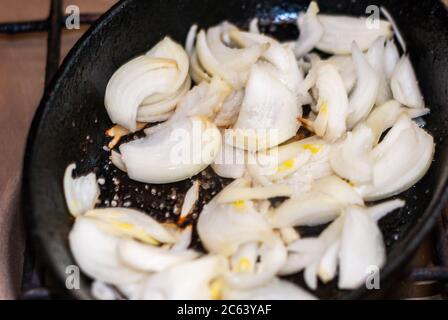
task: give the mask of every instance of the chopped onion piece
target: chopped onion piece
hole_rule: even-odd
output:
[[[391,80],[391,87],[394,99],[398,101],[404,105],[411,108],[424,108],[424,103],[423,98],[419,87],[415,73],[408,55],[404,55],[400,60],[396,66],[392,75]]]
[[[366,118],[374,106],[378,93],[380,82],[380,78],[375,70],[371,66],[357,45],[353,42],[352,53],[352,58],[356,68],[357,76],[357,82],[355,87],[350,96],[349,103],[349,113],[347,119],[347,127],[350,129],[354,127],[358,122]]]
[[[100,190],[94,173],[90,173],[87,175],[76,178],[72,178],[73,171],[77,168],[74,163],[68,166],[65,171],[63,184],[64,186],[64,194],[69,212],[75,217],[80,215],[89,210],[94,208],[100,194]]]
[[[360,208],[354,207],[350,207],[345,210],[343,232],[342,230],[341,246],[339,256],[339,276],[338,287],[342,289],[354,289],[361,285],[368,274],[369,268],[374,267],[380,269],[384,263],[386,258],[385,250],[382,235],[375,220],[373,219]]]
[[[221,146],[221,134],[214,124],[204,118],[199,117],[185,118],[172,122],[149,136],[120,145],[121,157],[126,166],[127,172],[129,177],[134,180],[149,183],[166,183],[178,181],[191,177],[201,171],[213,162]]]
[[[307,9],[306,13],[300,12],[297,20],[297,24],[300,31],[300,36],[296,43],[294,48],[294,52],[297,58],[300,58],[312,50],[320,40],[323,34],[324,34],[324,30],[319,21],[317,17],[317,13],[319,12],[319,8],[316,2],[312,1]]]
[[[354,17],[335,15],[328,15],[320,14],[318,17],[320,23],[324,29],[324,33],[320,40],[316,46],[319,50],[333,54],[350,54],[353,41],[356,42],[361,51],[366,51],[379,36],[383,36],[388,39],[393,36],[390,23],[383,20],[379,20],[379,28],[369,28],[369,23],[366,17]]]
[[[188,250],[176,251],[141,243],[131,239],[123,239],[118,243],[117,252],[118,256],[123,263],[130,267],[143,272],[159,272],[168,268],[194,259],[198,257],[199,253],[192,250]]]
[[[182,221],[191,213],[194,208],[199,197],[199,181],[195,180],[192,185],[187,191],[185,195],[184,201],[182,205],[180,217],[180,221]]]

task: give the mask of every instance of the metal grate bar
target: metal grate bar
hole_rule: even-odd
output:
[[[6,34],[13,35],[21,33],[38,32],[48,31],[50,24],[48,19],[44,20],[37,20],[20,22],[6,23],[0,23],[0,34]],[[80,24],[91,24],[95,22],[99,18],[100,14],[80,14]],[[68,16],[64,15],[59,23],[63,27]]]

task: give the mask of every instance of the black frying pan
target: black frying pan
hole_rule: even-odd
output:
[[[107,82],[116,69],[131,58],[148,50],[166,34],[183,43],[191,23],[198,23],[205,28],[226,19],[244,27],[252,17],[258,16],[263,30],[282,39],[295,39],[298,33],[294,23],[296,13],[306,8],[310,0],[233,0],[227,1],[205,0],[127,0],[116,5],[85,34],[68,55],[53,81],[46,91],[35,116],[29,136],[24,165],[24,205],[28,221],[28,229],[38,257],[52,272],[58,284],[65,284],[66,266],[74,264],[66,239],[72,223],[65,204],[62,186],[63,173],[69,163],[77,161],[79,175],[94,170],[98,177],[104,177],[106,182],[101,191],[101,206],[111,205],[114,195],[119,206],[131,200],[131,207],[142,209],[158,219],[176,219],[172,209],[182,202],[184,193],[191,184],[190,180],[168,185],[151,186],[132,181],[108,163],[108,153],[101,148],[108,142],[103,132],[112,125],[104,109],[103,98]],[[434,135],[437,145],[434,162],[426,176],[416,186],[399,196],[406,199],[406,207],[387,216],[380,223],[387,246],[388,260],[382,271],[382,289],[392,285],[403,273],[403,265],[408,261],[431,227],[448,200],[447,178],[448,174],[448,14],[442,3],[435,0],[380,1],[366,0],[318,0],[322,12],[363,15],[368,5],[376,4],[385,6],[392,14],[405,38],[427,105],[432,113],[425,118],[428,130]],[[341,291],[332,283],[325,286],[320,284],[316,294],[323,298],[352,298],[371,297],[373,292],[363,288],[353,291]],[[201,203],[205,203],[228,182],[209,171],[199,176],[207,190],[201,194]],[[80,290],[64,291],[73,297],[85,299],[90,298],[88,278],[82,277]],[[300,274],[291,279],[298,283],[303,283]],[[114,177],[121,181],[119,185],[112,183]]]

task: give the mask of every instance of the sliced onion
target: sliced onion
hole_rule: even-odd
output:
[[[347,120],[347,127],[352,128],[360,121],[365,119],[367,117],[374,105],[377,97],[380,83],[380,78],[375,70],[370,65],[357,45],[354,42],[352,49],[352,58],[356,68],[357,76],[357,82],[355,87],[350,96],[349,103],[349,112]]]
[[[141,243],[131,239],[122,239],[119,243],[117,249],[117,253],[122,262],[128,266],[137,270],[145,272],[159,272],[168,268],[194,259],[198,257],[199,253],[192,250],[175,251],[164,248]]]
[[[422,129],[407,116],[403,114],[398,120],[379,145],[374,148],[373,153],[374,161],[373,184],[360,187],[359,190],[363,195],[366,200],[376,200],[383,199],[401,192],[407,189],[417,182],[427,171],[431,163],[434,152],[434,141],[432,136]]]
[[[228,145],[223,142],[223,144],[214,162],[211,166],[215,173],[220,176],[226,178],[232,178],[234,179],[241,178],[244,174],[246,170],[245,163],[245,151]]]
[[[341,246],[339,256],[339,276],[338,287],[342,289],[354,289],[361,285],[368,274],[369,268],[373,266],[379,269],[384,263],[386,258],[384,245],[382,235],[375,221],[361,209],[356,207],[352,207],[345,210],[344,220],[344,224],[341,241]]]
[[[320,23],[324,29],[324,34],[316,46],[319,50],[333,54],[350,54],[352,43],[356,42],[359,47],[362,51],[366,51],[378,37],[383,36],[388,39],[393,36],[390,23],[380,19],[378,28],[369,28],[367,18],[363,17],[355,17],[319,14],[318,17]]]
[[[356,69],[351,56],[343,55],[335,55],[326,60],[326,61],[336,66],[337,69],[344,83],[345,88],[347,93],[350,93],[354,87],[356,83],[357,77],[356,73]]]
[[[404,55],[400,60],[396,66],[392,75],[391,80],[391,86],[393,94],[394,99],[398,101],[404,105],[411,108],[424,108],[424,103],[423,98],[417,81],[415,73],[408,55]]]
[[[244,90],[235,90],[230,94],[228,95],[224,101],[220,110],[216,116],[214,122],[217,126],[222,127],[227,127],[233,125],[237,121],[240,109],[243,101],[244,95]]]
[[[399,208],[400,208],[404,207],[405,203],[403,200],[398,199],[394,199],[394,200],[387,201],[368,208],[366,209],[367,213],[371,216],[373,220],[378,221],[388,214],[389,213]]]
[[[373,171],[373,159],[371,155],[371,151],[373,146],[373,131],[368,127],[364,125],[358,125],[353,132],[348,132],[346,137],[343,141],[333,148],[330,154],[330,163],[333,169],[339,176],[344,178],[355,184],[369,183],[372,179]]]
[[[199,198],[199,181],[195,180],[192,185],[187,191],[185,195],[184,201],[182,205],[180,217],[181,220],[185,219],[192,211],[194,208]]]
[[[344,206],[352,204],[363,204],[363,201],[352,187],[342,180],[334,176],[331,176],[317,181],[309,192],[293,197],[283,203],[273,212],[269,222],[275,227],[282,227],[308,225],[311,226],[322,224],[330,221],[336,218],[340,213],[340,211]]]
[[[323,64],[319,67],[318,72],[316,85],[319,96],[318,107],[319,105],[319,112],[313,126],[315,131],[318,136],[324,137],[325,140],[332,142],[338,139],[346,130],[346,120],[348,109],[348,99],[344,84],[335,66],[331,64]]]
[[[205,300],[214,298],[214,294],[210,288],[210,283],[224,273],[225,261],[221,256],[207,255],[201,258],[171,267],[148,278],[142,285],[142,290],[131,297],[132,299],[155,300],[168,300],[191,299]]]
[[[166,183],[178,181],[191,177],[202,170],[213,162],[221,146],[221,134],[214,124],[206,119],[198,117],[180,119],[173,122],[149,136],[120,145],[121,157],[126,166],[129,177],[134,180],[149,183]]]
[[[145,56],[140,56],[128,62],[118,69],[110,79],[106,89],[105,98],[105,106],[111,120],[132,131],[136,130],[137,111],[141,103],[148,97],[154,94],[162,94],[162,96],[176,92],[183,83],[188,75],[188,56],[182,47],[166,37],[154,47]]]
[[[118,236],[124,236],[133,238],[145,243],[156,244],[161,243],[175,243],[176,239],[174,235],[171,231],[148,215],[134,209],[124,208],[103,208],[86,211],[85,216],[96,220],[102,222],[101,228],[112,234]]]
[[[402,111],[401,104],[394,100],[390,100],[382,105],[374,108],[373,110],[364,123],[372,130],[373,136],[373,144],[376,145],[379,141],[382,134],[384,132],[395,124]]]
[[[278,197],[286,197],[291,196],[292,190],[288,186],[284,185],[271,185],[273,186],[261,187],[239,187],[227,188],[221,192],[217,198],[217,203],[227,203],[236,201],[253,200],[261,200]]]
[[[301,115],[301,108],[298,108],[294,94],[277,79],[261,66],[256,64],[251,69],[241,110],[237,121],[232,129],[227,131],[226,138],[226,143],[240,148],[253,151],[266,149],[277,145],[294,136],[299,128],[296,118]]]
[[[375,71],[380,80],[378,91],[375,104],[380,105],[384,103],[392,98],[392,94],[386,74],[385,63],[384,59],[385,53],[385,46],[384,48],[385,41],[385,37],[379,37],[372,45],[369,49],[366,55],[367,60],[371,66]]]
[[[91,218],[79,216],[76,220],[68,236],[70,248],[76,262],[83,271],[91,278],[110,284],[125,284],[134,283],[142,280],[147,274],[138,271],[128,267],[117,258],[116,251],[120,238],[106,232],[102,228],[103,222]]]
[[[230,287],[243,289],[252,288],[265,285],[271,280],[272,280],[278,271],[286,261],[287,252],[281,240],[278,237],[274,236],[262,243],[258,249],[259,262],[256,260],[252,262],[255,266],[253,272],[228,272],[225,277],[226,284],[230,286]]]
[[[295,45],[294,51],[297,58],[299,58],[303,56],[312,50],[320,40],[324,32],[324,30],[319,21],[317,17],[317,13],[319,12],[319,8],[316,2],[312,1],[307,9],[306,13],[300,13],[297,20],[297,24],[300,31],[300,36],[298,40]]]
[[[384,68],[386,75],[387,79],[390,79],[397,64],[400,59],[399,53],[397,48],[393,40],[388,40],[386,44],[384,52]]]
[[[76,178],[72,178],[73,171],[76,169],[75,163],[68,165],[65,171],[63,184],[64,186],[64,192],[66,203],[70,213],[75,217],[80,215],[89,210],[94,208],[100,194],[100,190],[94,173],[90,173],[87,175]]]
[[[219,204],[216,200],[217,195],[212,201],[205,206],[199,217],[197,225],[198,234],[205,248],[211,252],[226,255],[230,255],[234,253],[241,244],[252,241],[263,241],[272,237],[272,231],[265,217],[255,210],[254,204],[250,201],[238,201],[231,204]]]

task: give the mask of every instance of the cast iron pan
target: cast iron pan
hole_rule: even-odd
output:
[[[85,34],[68,55],[53,81],[46,91],[35,116],[29,136],[25,159],[23,182],[24,192],[23,202],[28,220],[28,228],[37,258],[50,270],[56,281],[62,287],[65,282],[66,267],[75,263],[68,248],[67,236],[72,224],[64,199],[62,184],[64,169],[75,160],[78,166],[77,174],[84,174],[93,170],[98,176],[106,178],[106,184],[101,187],[101,206],[124,205],[140,209],[161,220],[177,220],[176,209],[182,202],[184,194],[192,180],[166,185],[147,185],[130,180],[108,162],[108,153],[101,148],[108,142],[104,132],[112,125],[106,113],[103,103],[104,92],[109,78],[118,67],[133,57],[146,51],[167,34],[182,44],[191,24],[198,23],[202,27],[208,27],[226,19],[244,27],[252,17],[259,17],[262,30],[283,39],[294,39],[299,34],[294,24],[297,12],[306,8],[310,0],[273,0],[269,1],[243,0],[218,1],[214,0],[127,0],[116,5],[107,13]],[[374,4],[385,6],[392,14],[405,38],[427,105],[431,110],[426,127],[434,136],[437,143],[435,159],[427,175],[415,186],[400,196],[406,200],[406,207],[387,216],[380,223],[387,246],[388,260],[381,272],[381,288],[391,287],[403,274],[403,265],[407,262],[430,229],[447,201],[448,153],[447,137],[448,129],[448,20],[446,9],[439,1],[419,0],[396,1],[350,0],[318,0],[322,12],[364,15],[367,6]],[[362,288],[352,291],[338,291],[334,282],[328,285],[320,284],[316,294],[322,298],[340,299],[372,297],[373,292]],[[212,170],[198,175],[203,185],[200,208],[229,181],[214,176]],[[82,277],[80,290],[65,291],[66,296],[84,299],[91,298],[89,291],[90,278]],[[289,278],[302,285],[302,274]],[[301,230],[306,234],[312,234],[317,230]],[[195,247],[200,248],[200,243],[196,240]]]

